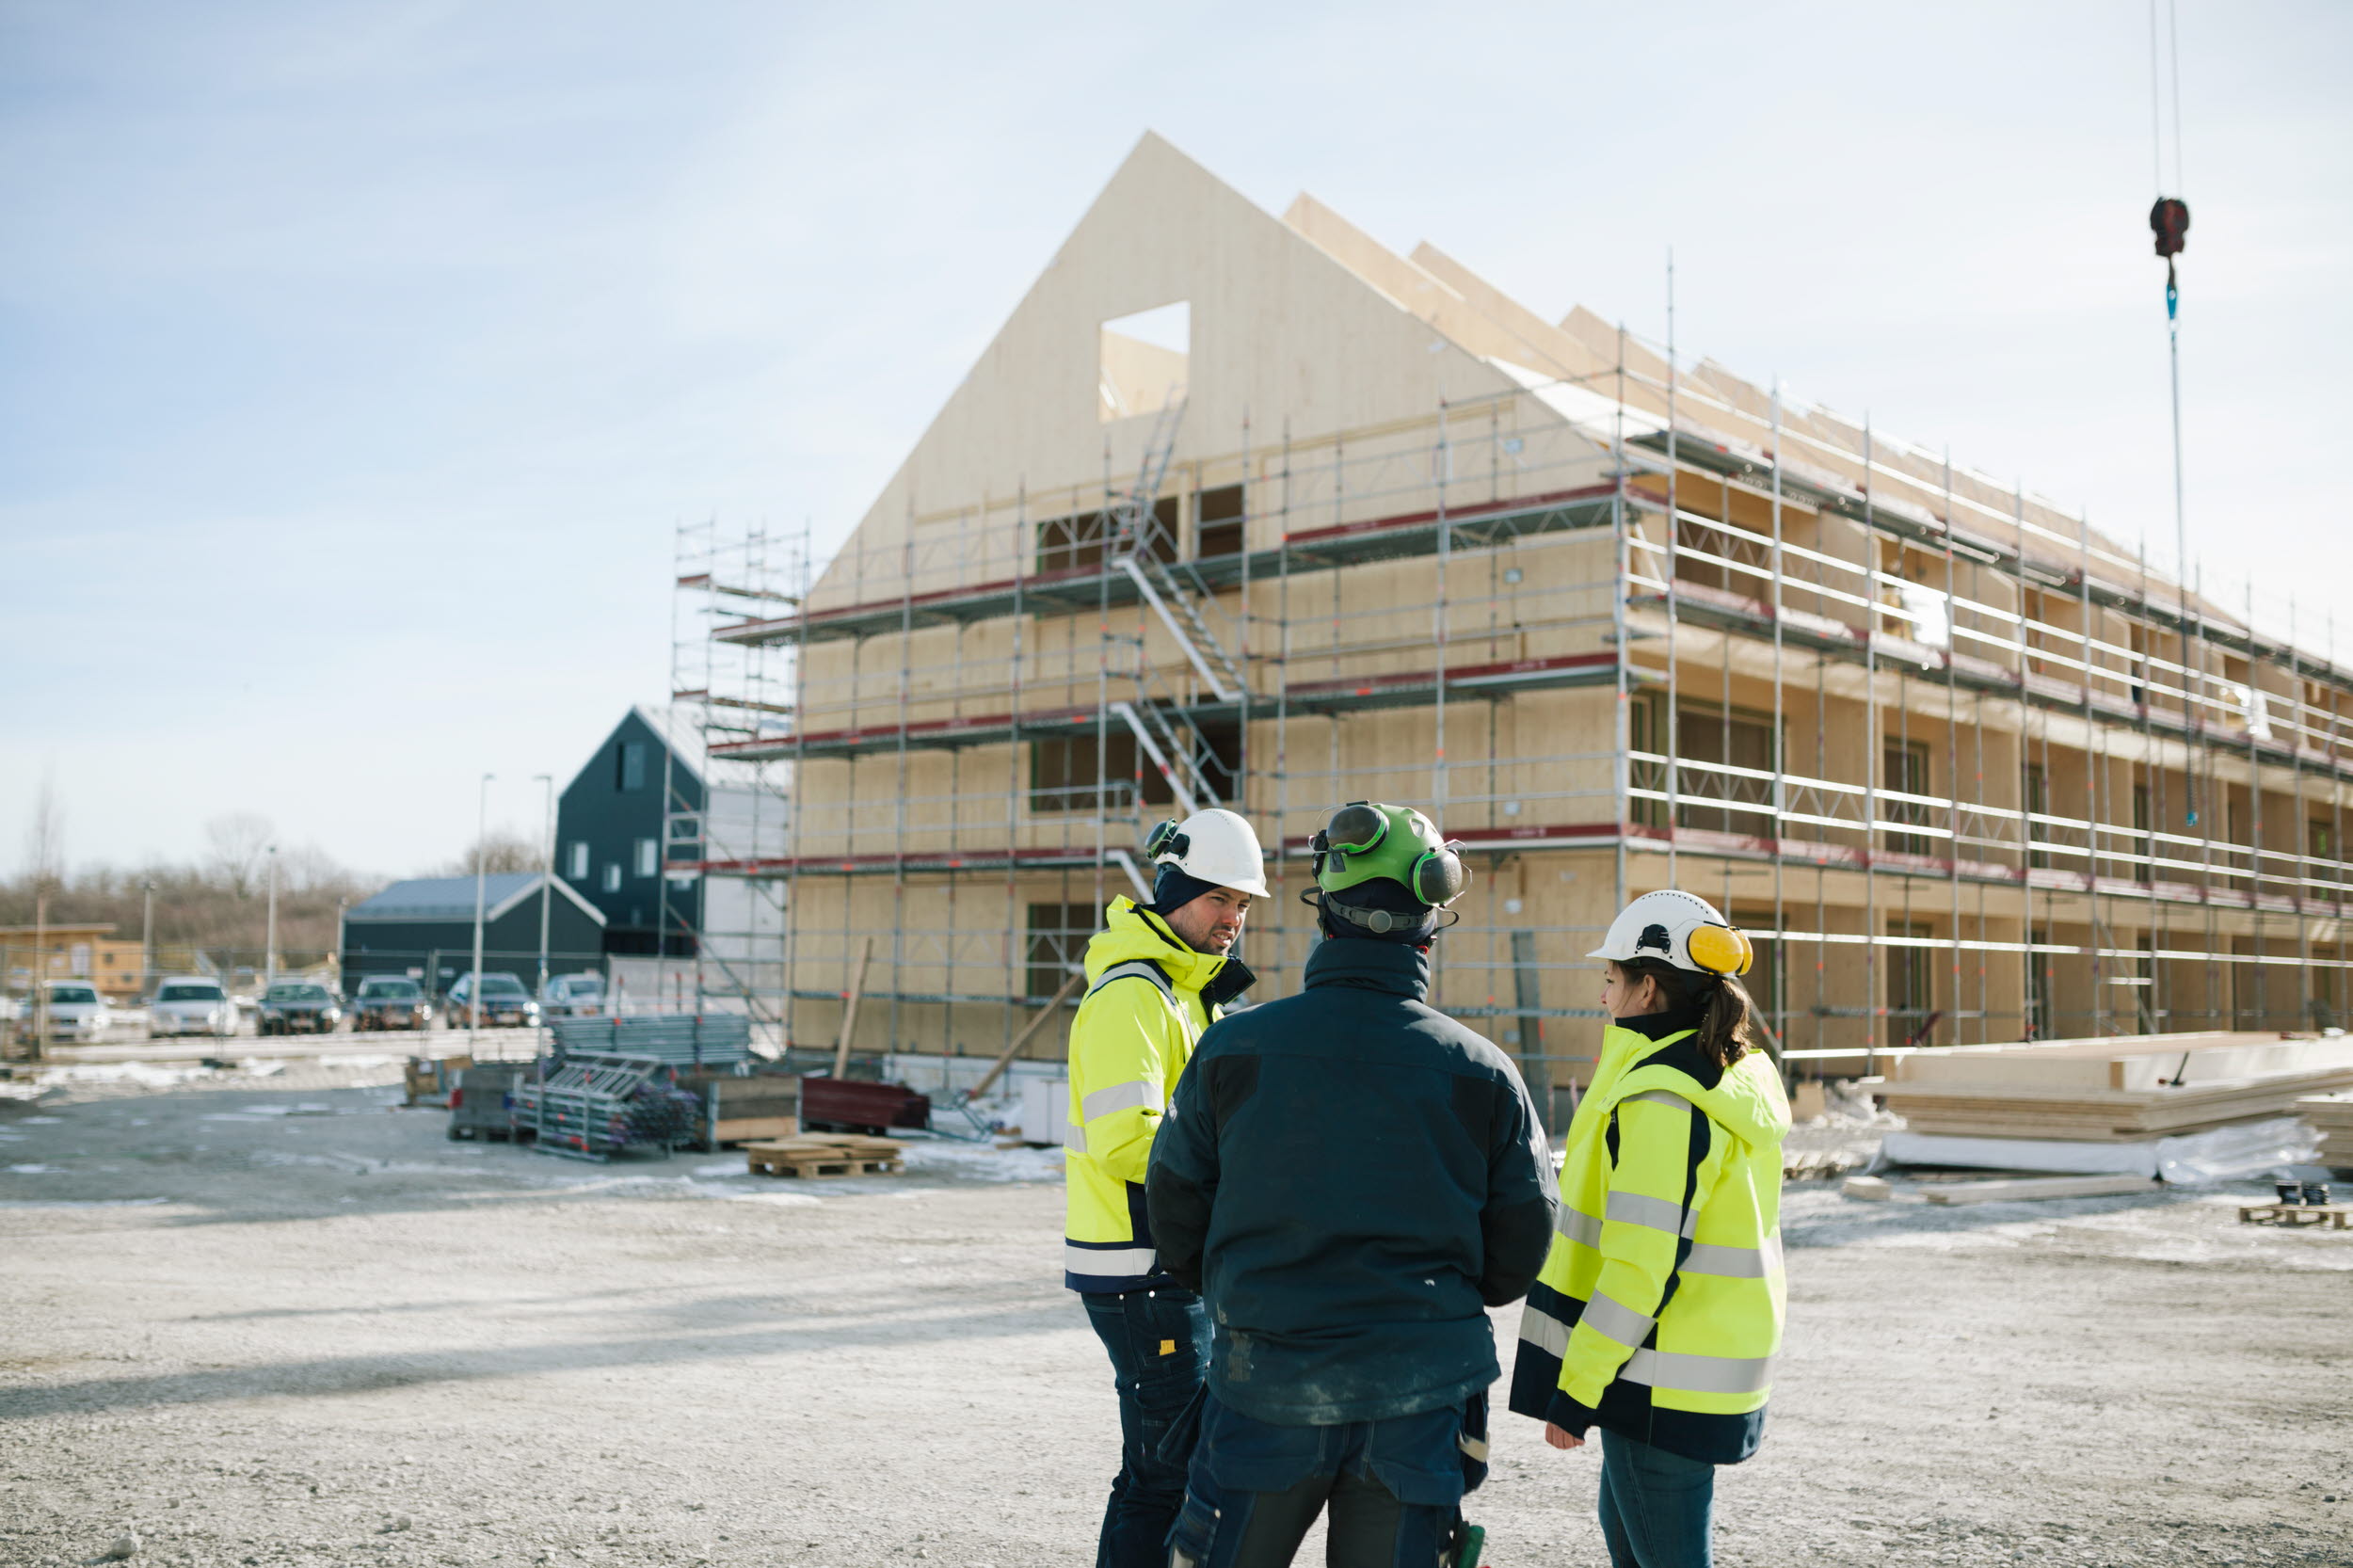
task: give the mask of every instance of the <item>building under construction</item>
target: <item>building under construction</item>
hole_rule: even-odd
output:
[[[1246,813],[1269,846],[1273,901],[1255,911],[1242,949],[1268,998],[1295,988],[1311,938],[1305,841],[1332,807],[1360,797],[1417,804],[1469,848],[1477,880],[1434,952],[1435,1002],[1518,1052],[1533,1084],[1572,1082],[1595,1044],[1596,937],[1629,896],[1672,884],[1709,896],[1758,940],[1753,984],[1795,1069],[1854,1074],[1889,1048],[2104,1033],[2328,1026],[2345,1006],[2344,868],[2348,691],[2321,616],[2264,613],[2011,486],[1639,340],[1582,310],[1548,323],[1427,245],[1399,257],[1305,196],[1279,221],[1152,136],[1128,159],[840,550],[812,572],[803,540],[700,541],[686,589],[721,612],[680,687],[711,702],[712,760],[791,784],[787,850],[704,868],[777,885],[787,915],[772,1008],[793,1042],[832,1044],[855,989],[857,1049],[994,1056],[1061,992],[1109,897],[1144,887],[1140,844],[1153,821],[1214,803]],[[1059,1055],[1063,1031],[1044,1028],[1026,1051]]]

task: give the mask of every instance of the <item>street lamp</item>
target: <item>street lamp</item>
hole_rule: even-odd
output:
[[[469,986],[469,1044],[474,1039],[480,1013],[484,961],[484,935],[487,886],[487,811],[488,787],[496,776],[488,772],[482,776],[478,796],[477,838],[474,852],[476,866],[476,899],[473,928],[472,969]]]
[[[153,980],[152,910],[153,906],[153,881],[151,875],[143,880],[142,963],[140,978],[142,990],[152,986]]]
[[[550,973],[550,931],[554,839],[554,802],[552,775],[537,775],[535,779],[543,783],[545,798],[545,824],[543,833],[543,866],[540,908],[537,991],[541,1006],[541,1023],[546,1024]]]
[[[265,993],[277,979],[277,914],[279,883],[277,845],[273,844],[266,849],[268,884],[266,910],[264,988]]]

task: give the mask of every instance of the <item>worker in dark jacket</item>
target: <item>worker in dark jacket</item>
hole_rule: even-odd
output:
[[[1260,1568],[1288,1562],[1316,1516],[1330,1507],[1330,1563],[1404,1567],[1453,1560],[1465,1539],[1459,1501],[1484,1476],[1486,1389],[1500,1375],[1486,1309],[1522,1297],[1544,1264],[1557,1208],[1538,1115],[1511,1060],[1487,1040],[1426,1004],[1432,939],[1469,876],[1459,854],[1417,810],[1359,802],[1341,809],[1314,841],[1321,942],[1306,961],[1304,992],[1225,1018],[1204,1032],[1153,1149],[1147,1178],[1149,1218],[1163,1270],[1202,1291],[1213,1325],[1210,1359],[1188,1495],[1170,1542],[1175,1568]]]

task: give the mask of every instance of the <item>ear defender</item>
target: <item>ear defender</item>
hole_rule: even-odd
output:
[[[1180,831],[1180,825],[1176,820],[1166,820],[1152,828],[1146,839],[1144,848],[1147,858],[1156,858],[1164,853],[1182,857],[1191,848],[1189,836]]]
[[[1427,905],[1441,906],[1449,904],[1466,889],[1471,880],[1471,870],[1460,854],[1461,844],[1450,840],[1437,849],[1426,851],[1417,858],[1410,874],[1410,885],[1415,896]]]
[[[1739,976],[1748,972],[1753,961],[1753,947],[1745,934],[1728,926],[1705,924],[1693,928],[1687,940],[1688,952],[1693,963],[1703,969],[1718,975]]]

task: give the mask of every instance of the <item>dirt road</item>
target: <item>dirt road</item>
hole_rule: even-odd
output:
[[[199,1565],[427,1564],[1085,1564],[1116,1447],[1114,1406],[1102,1356],[1054,1273],[1062,1194],[1051,1157],[926,1145],[907,1176],[798,1185],[741,1176],[739,1160],[699,1156],[613,1168],[444,1140],[438,1112],[398,1110],[389,1064],[152,1083],[86,1083],[34,1104],[0,1102],[0,1564],[78,1564],[135,1529],[141,1562]],[[1730,1564],[2353,1563],[2353,1239],[2244,1228],[2216,1196],[1934,1210],[1853,1204],[1818,1186],[1790,1194],[1791,1329],[1765,1451],[1720,1480],[1721,1558]],[[1472,1502],[1502,1566],[1605,1561],[1591,1513],[1593,1459],[1547,1450],[1531,1422],[1499,1420],[1494,1480]]]

